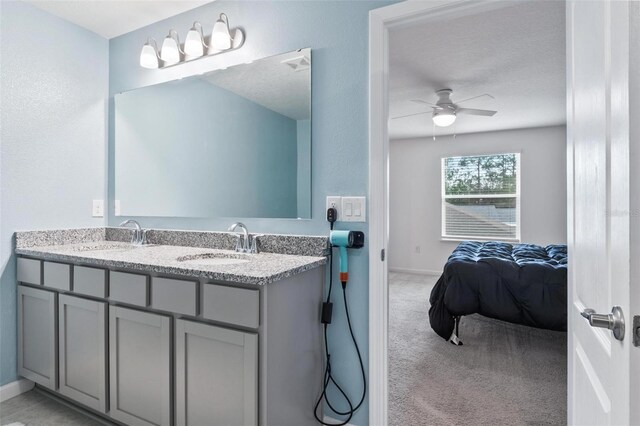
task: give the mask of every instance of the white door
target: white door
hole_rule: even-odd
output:
[[[633,315],[639,315],[640,305],[631,298],[637,296],[638,273],[629,266],[637,261],[637,223],[631,212],[630,202],[637,202],[638,183],[630,178],[637,175],[630,168],[629,56],[630,42],[630,14],[635,6],[628,2],[574,1],[567,4],[567,64],[569,209],[569,333],[568,422],[577,425],[628,425],[639,421],[635,410],[639,377],[632,375],[632,359],[640,349],[633,346]],[[620,306],[627,328],[618,340],[610,329],[597,327],[581,314],[588,308],[599,314],[610,314],[614,306]],[[592,316],[593,323],[597,323],[598,317]],[[602,317],[605,326],[609,319]]]

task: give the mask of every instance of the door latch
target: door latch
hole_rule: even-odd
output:
[[[637,315],[633,317],[633,342],[634,346],[639,347],[640,347],[640,316]]]
[[[385,249],[382,249],[381,252],[381,261],[384,261],[385,259]]]
[[[611,330],[614,336],[617,340],[623,341],[625,333],[625,324],[623,312],[620,306],[613,306],[611,314],[598,314],[592,309],[585,309],[581,314],[589,323],[591,327],[604,328]],[[635,328],[634,330],[634,337],[635,335]]]

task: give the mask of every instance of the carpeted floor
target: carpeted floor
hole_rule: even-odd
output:
[[[464,317],[460,325],[460,337],[465,345],[457,347],[436,335],[428,324],[428,296],[438,277],[395,273],[391,273],[389,279],[389,309],[390,315],[389,334],[389,411],[390,425],[412,426],[418,425],[515,425],[550,424],[560,425],[566,423],[566,333],[538,329],[506,323],[476,315]]]

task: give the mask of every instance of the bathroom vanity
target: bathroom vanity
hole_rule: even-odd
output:
[[[314,425],[312,410],[322,381],[322,337],[319,316],[323,288],[326,241],[325,237],[260,236],[260,254],[235,253],[235,234],[210,232],[148,231],[149,246],[130,245],[131,232],[116,227],[77,230],[20,232],[16,234],[18,297],[18,374],[97,414],[126,425]]]

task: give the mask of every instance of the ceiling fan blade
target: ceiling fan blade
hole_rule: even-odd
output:
[[[463,108],[458,108],[456,112],[458,114],[478,115],[479,116],[491,116],[495,115],[498,111],[486,110],[479,109]]]
[[[457,102],[455,103],[459,104],[475,99],[477,99],[483,97],[488,97],[492,99],[495,99],[495,97],[487,93],[483,94],[473,97]]]
[[[424,104],[432,107],[436,107],[436,105],[425,101],[423,100],[417,99],[413,99],[415,100],[411,100],[411,102],[422,104]]]
[[[406,115],[395,117],[390,118],[393,119],[397,119],[409,117],[419,115],[425,114],[429,114],[432,112],[428,111],[425,111],[427,112],[422,112]]]

